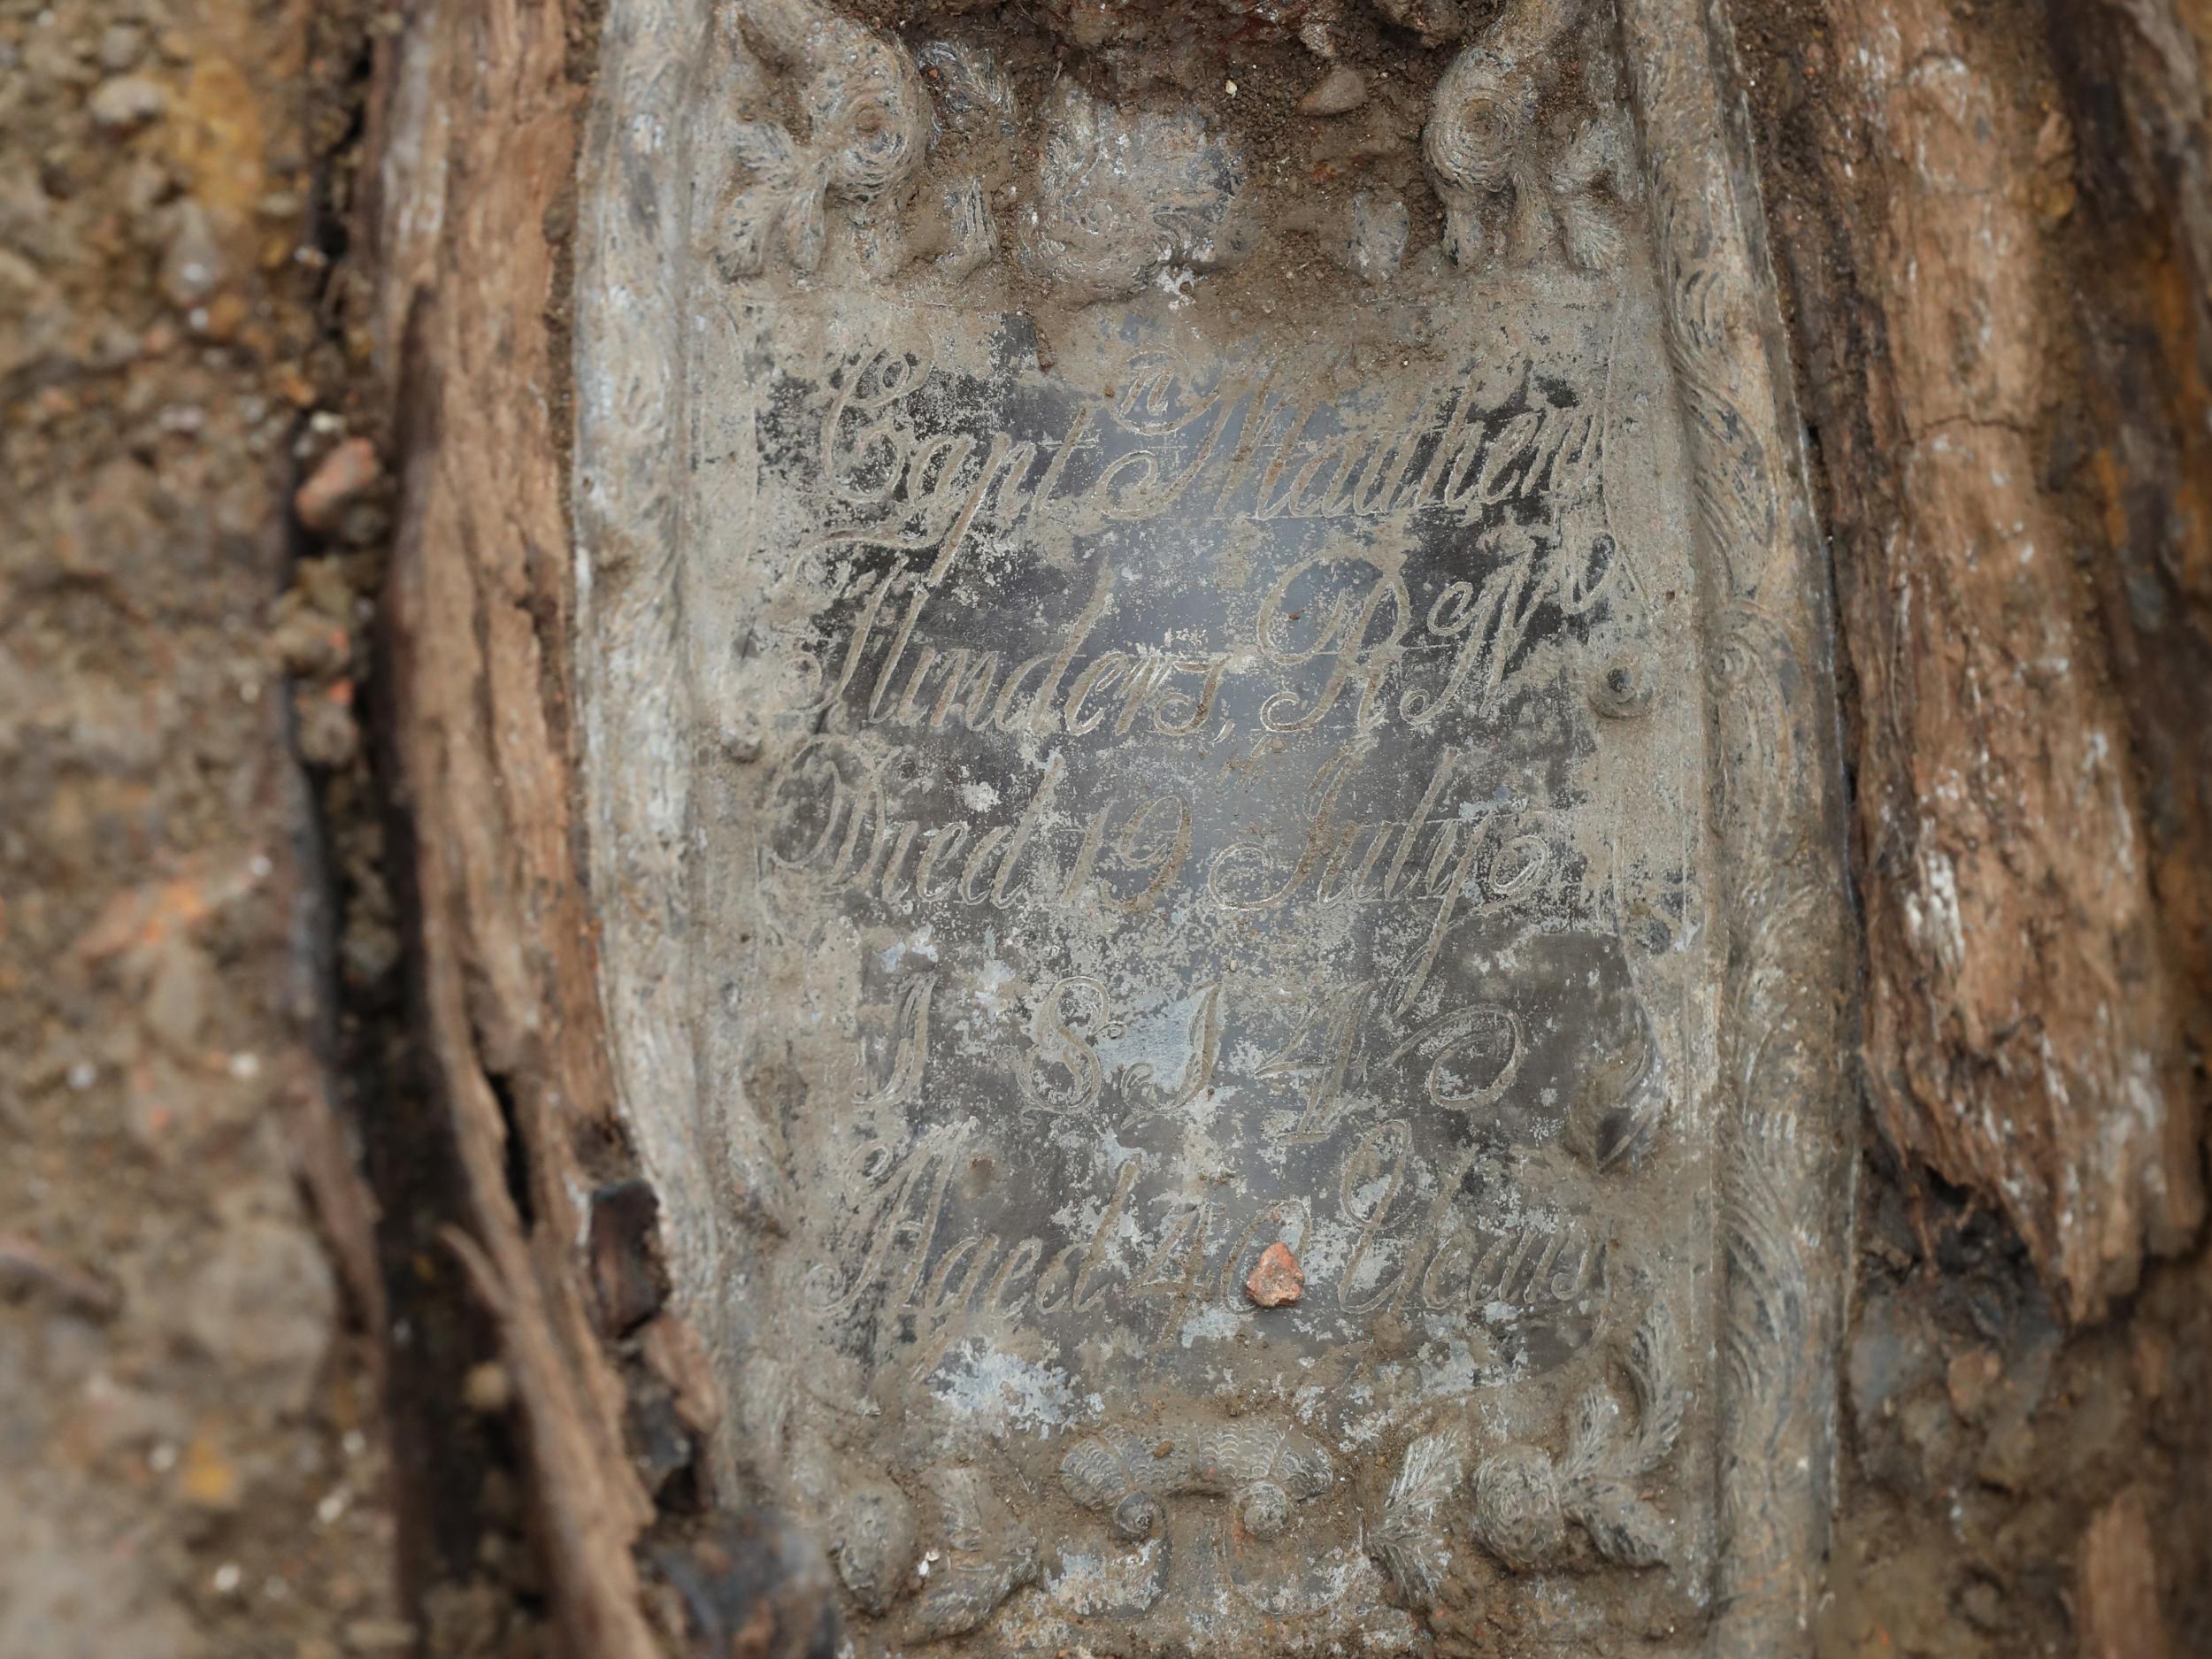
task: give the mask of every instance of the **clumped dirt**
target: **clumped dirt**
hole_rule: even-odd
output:
[[[1340,250],[1346,206],[1363,191],[1404,200],[1409,215],[1406,257],[1431,250],[1440,238],[1444,214],[1422,170],[1421,137],[1436,81],[1453,52],[1368,8],[1263,4],[1243,0],[1116,6],[1108,22],[1091,7],[974,6],[942,0],[857,0],[847,9],[914,49],[946,39],[987,47],[1012,88],[1024,127],[1016,147],[1022,166],[983,173],[992,194],[1028,184],[1041,135],[1037,118],[1062,81],[1072,81],[1102,103],[1198,116],[1209,131],[1229,134],[1246,165],[1246,198],[1267,225],[1270,255],[1210,273],[1190,289],[1191,315],[1204,326],[1233,329],[1331,319],[1348,281]],[[1008,260],[1002,269],[1012,300],[1037,326],[1049,361],[1053,336],[1075,326],[1067,298]],[[1300,112],[1299,101],[1338,72],[1356,78],[1358,99],[1329,116]],[[944,157],[970,167],[959,134],[941,136]],[[1318,35],[1306,26],[1326,15]]]
[[[2162,1266],[2118,1317],[2075,1333],[2060,1325],[2017,1240],[1955,1194],[1921,1191],[1879,1148],[1872,1148],[1863,1180],[1860,1286],[1845,1364],[1843,1505],[1817,1650],[1822,1659],[2006,1659],[2035,1655],[2166,1655],[2212,1651],[2212,1608],[2206,1594],[2203,1471],[2212,1455],[2204,1414],[2206,1353],[2212,1352],[2212,1272],[2202,1260]],[[2102,1647],[2085,1638],[2089,1615],[2113,1587],[2089,1566],[2085,1538],[2093,1525],[2135,1511],[2149,1518],[2142,1570],[2154,1574],[2170,1648],[2139,1608],[2127,1616],[2142,1647]],[[1934,1260],[1922,1256],[1921,1231],[1934,1241]],[[1909,1209],[1917,1202],[1927,1210],[1917,1229]]]

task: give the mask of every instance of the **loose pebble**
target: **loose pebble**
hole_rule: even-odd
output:
[[[1340,64],[1333,67],[1323,79],[1301,97],[1296,107],[1301,114],[1314,117],[1329,117],[1343,114],[1359,107],[1368,97],[1364,78],[1351,65]]]
[[[196,201],[188,200],[178,204],[171,234],[161,264],[160,282],[165,296],[180,311],[188,311],[208,301],[221,283],[221,257],[206,211]]]
[[[144,47],[144,31],[134,24],[119,23],[111,26],[103,32],[96,51],[97,59],[104,70],[117,73],[133,69],[142,58]]]
[[[119,135],[141,128],[160,117],[166,108],[167,96],[157,82],[143,75],[126,74],[106,79],[93,93],[86,107],[95,125],[104,132]]]
[[[333,447],[295,495],[295,509],[303,527],[320,534],[334,528],[345,509],[361,497],[377,480],[380,470],[373,445],[366,439],[355,436]]]
[[[495,1361],[488,1361],[476,1365],[466,1373],[463,1382],[464,1402],[472,1413],[481,1416],[495,1415],[507,1409],[513,1401],[513,1384],[506,1367]]]

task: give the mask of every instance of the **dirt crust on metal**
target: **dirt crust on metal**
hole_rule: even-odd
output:
[[[726,1385],[730,1475],[817,1529],[840,1578],[854,1651],[1405,1651],[1480,1619],[1509,1652],[1701,1651],[1723,1550],[1718,1463],[1724,926],[1698,531],[1715,498],[1670,353],[1682,296],[1663,268],[1616,18],[1601,5],[1510,6],[1473,44],[1423,58],[1424,119],[1402,166],[1306,196],[1279,117],[1247,123],[1042,67],[983,27],[904,34],[794,0],[756,0],[705,36],[691,96],[688,248],[657,326],[639,293],[601,288],[604,327],[673,330],[677,366],[657,383],[584,339],[580,489],[609,573],[597,754],[609,784],[601,868],[656,921],[614,930],[611,997],[631,1049],[632,1116],[694,1256],[676,1274]],[[655,411],[676,459],[649,526],[625,506],[618,430]],[[1357,110],[1368,81],[1322,36],[1309,122]]]

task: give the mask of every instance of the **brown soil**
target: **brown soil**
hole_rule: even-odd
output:
[[[311,6],[300,0],[8,0],[0,5],[0,1655],[8,1659],[182,1659],[213,1654],[315,1659],[408,1653],[420,1633],[402,1580],[391,1425],[440,1415],[480,1442],[436,1529],[410,1528],[408,1589],[448,1582],[427,1603],[434,1651],[510,1653],[528,1596],[480,1589],[519,1555],[495,1426],[420,1399],[482,1356],[483,1340],[426,1202],[381,1226],[356,1171],[369,1154],[388,1197],[419,1187],[435,1158],[396,1065],[400,944],[383,879],[382,811],[360,721],[374,694],[373,620],[388,509],[373,467],[296,518],[289,498],[366,420],[340,282],[368,42],[396,24],[361,0]]]

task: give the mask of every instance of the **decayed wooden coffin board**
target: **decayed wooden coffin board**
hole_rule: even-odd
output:
[[[1769,358],[1760,270],[1731,185],[1706,18],[1677,1],[1513,4],[1458,53],[1437,54],[1417,176],[1303,196],[1269,129],[1027,63],[985,19],[900,35],[804,0],[615,4],[608,21],[578,267],[578,494],[595,895],[625,1113],[662,1197],[680,1299],[712,1350],[726,1407],[717,1461],[731,1492],[789,1512],[829,1551],[853,1652],[1455,1651],[1594,1654],[1792,1651],[1822,1535],[1841,1220],[1835,1130],[1841,964],[1823,602]]]

